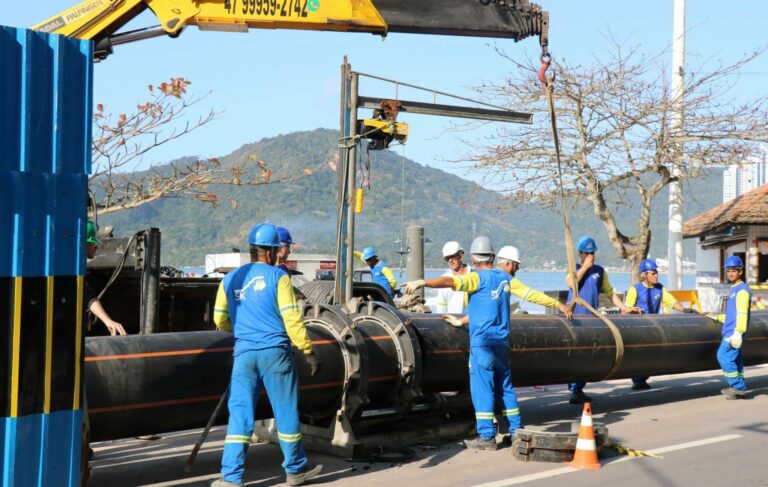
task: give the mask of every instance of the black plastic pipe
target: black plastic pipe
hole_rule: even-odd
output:
[[[469,345],[467,329],[455,329],[435,315],[403,314],[388,305],[369,302],[348,317],[337,308],[318,306],[305,313],[309,335],[323,363],[319,374],[313,378],[301,354],[295,353],[301,384],[299,405],[304,422],[330,421],[341,406],[354,417],[366,408],[396,407],[406,412],[411,400],[423,393],[467,389]],[[93,440],[97,441],[204,426],[226,385],[231,371],[232,335],[212,331],[87,338],[86,343],[86,389]],[[515,386],[564,383],[576,379],[602,381],[612,368],[616,356],[613,335],[599,319],[585,316],[570,321],[553,315],[514,315],[511,320],[510,351]],[[625,349],[623,362],[613,378],[690,372],[717,369],[716,351],[721,341],[720,324],[703,316],[674,314],[649,316],[625,315],[610,316],[621,332]],[[743,347],[746,365],[768,363],[768,311],[752,312],[750,328]],[[272,417],[267,400],[260,402],[257,419]]]

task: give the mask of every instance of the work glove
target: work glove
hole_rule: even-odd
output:
[[[683,313],[697,313],[697,311],[693,308],[692,308],[688,307],[690,308],[685,308],[683,309]]]
[[[425,280],[421,279],[412,281],[407,282],[401,287],[404,288],[405,294],[413,294],[417,290],[425,286]]]
[[[318,372],[322,363],[321,360],[314,351],[305,355],[307,362],[310,367],[310,372],[311,376],[315,376]]]
[[[739,349],[742,345],[743,341],[741,332],[735,331],[734,332],[734,333],[730,336],[728,340],[731,346],[735,349]]]
[[[454,327],[458,328],[463,326],[461,322],[461,319],[455,316],[448,314],[442,314],[441,317],[444,321]]]

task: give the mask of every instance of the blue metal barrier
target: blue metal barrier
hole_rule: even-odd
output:
[[[87,177],[91,167],[92,43],[28,30],[0,26],[0,331],[0,447],[0,473],[3,486],[79,486],[83,419],[81,375],[83,333],[82,329],[85,262],[84,242]]]

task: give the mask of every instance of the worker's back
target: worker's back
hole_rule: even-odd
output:
[[[277,295],[277,283],[286,274],[281,270],[264,263],[258,262],[246,264],[229,273],[224,280],[224,284],[235,341],[235,354],[244,350],[258,350],[273,347],[290,347],[290,341],[278,306]]]

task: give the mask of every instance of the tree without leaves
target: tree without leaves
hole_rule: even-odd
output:
[[[191,82],[182,78],[173,78],[156,86],[148,85],[149,99],[144,103],[138,105],[134,113],[114,116],[105,112],[104,104],[96,104],[93,123],[92,174],[88,182],[98,199],[97,204],[99,215],[134,208],[167,197],[181,197],[194,198],[214,206],[218,206],[218,196],[210,190],[210,185],[258,185],[289,181],[312,174],[313,169],[306,168],[296,173],[274,177],[271,168],[253,154],[224,167],[216,157],[187,163],[172,163],[137,172],[143,156],[158,147],[186,135],[216,119],[220,112],[213,110],[193,121],[189,121],[190,111],[206,97],[189,96],[187,89]],[[237,208],[237,202],[232,199],[231,205]]]
[[[610,241],[619,257],[631,261],[634,276],[650,247],[651,202],[669,183],[699,176],[708,166],[720,166],[743,162],[758,148],[758,143],[768,141],[768,98],[763,96],[744,103],[729,97],[734,78],[742,67],[764,52],[764,48],[730,65],[720,66],[713,71],[686,73],[683,126],[674,122],[674,113],[680,101],[672,98],[669,86],[670,77],[663,67],[669,58],[663,53],[648,58],[636,49],[625,52],[620,44],[616,43],[607,60],[597,60],[590,66],[555,64],[555,104],[562,155],[563,192],[568,201],[588,201],[606,229]],[[501,83],[486,83],[476,88],[484,97],[513,109],[535,113],[533,125],[505,125],[498,129],[488,144],[477,147],[470,159],[474,167],[483,171],[484,182],[492,185],[506,194],[510,203],[531,202],[553,205],[558,202],[557,168],[546,96],[537,79],[538,66],[529,59],[523,63],[515,61],[500,50],[499,54],[513,64],[513,73]],[[619,229],[616,219],[617,212],[624,211],[631,191],[636,192],[639,215],[634,230]],[[672,167],[679,167],[679,176],[672,176]]]

